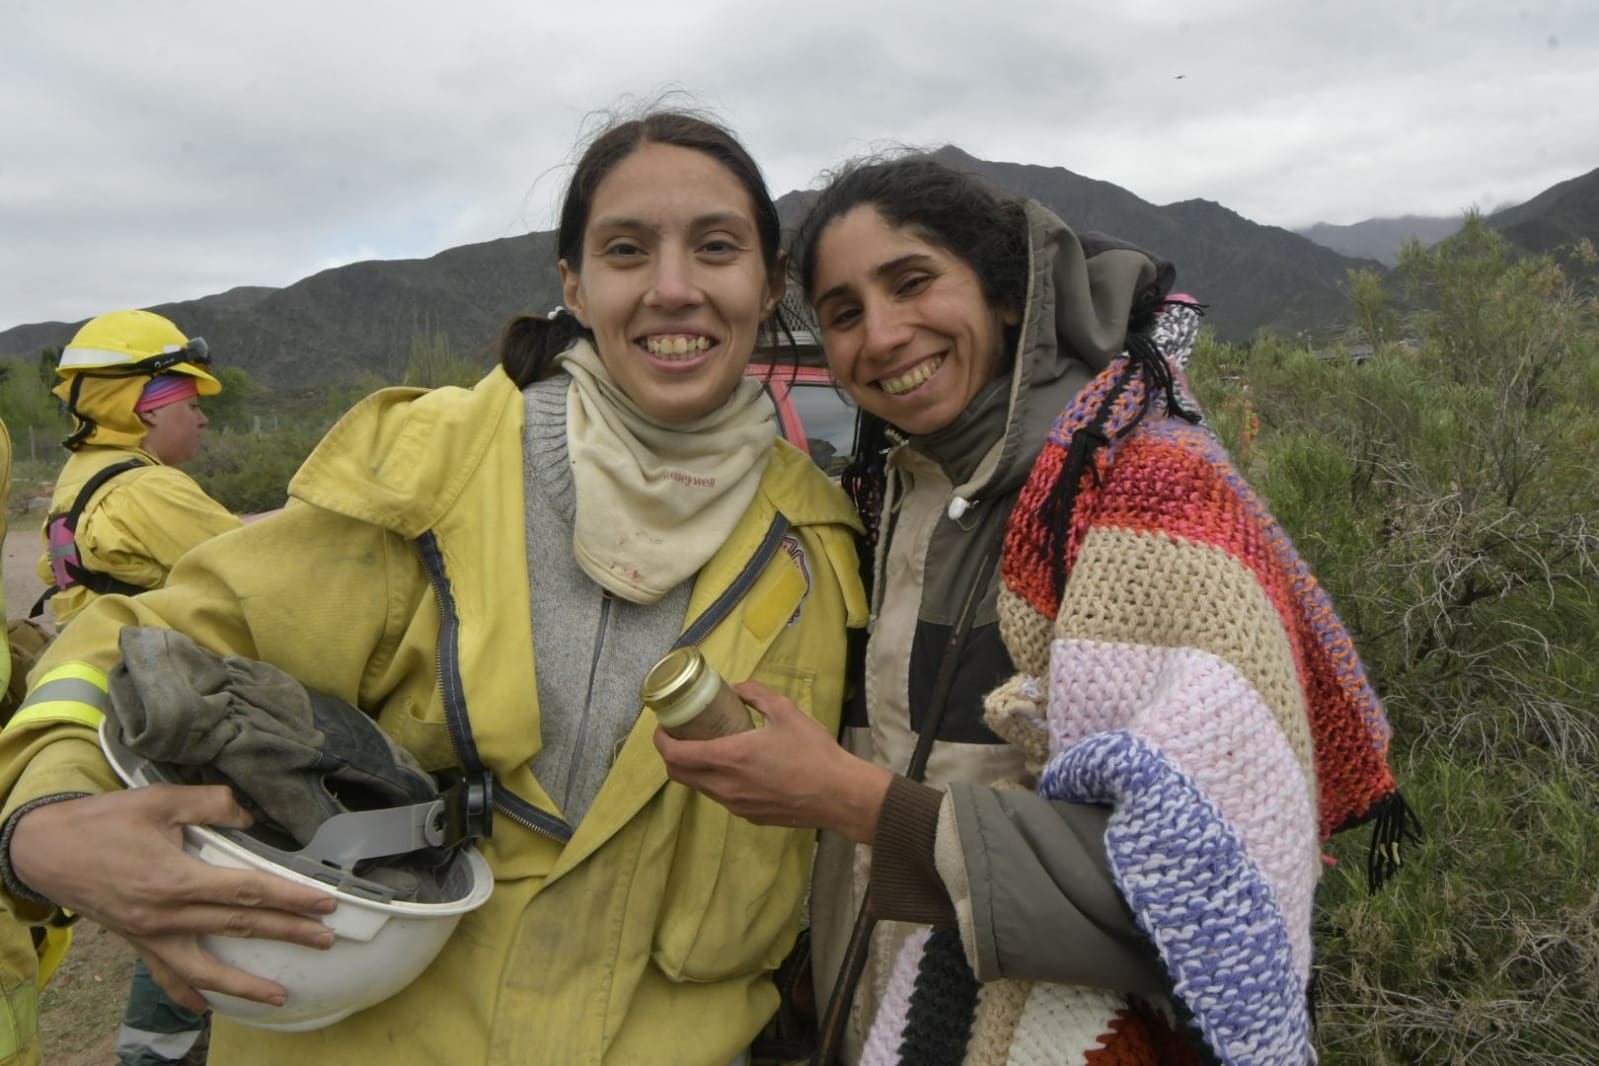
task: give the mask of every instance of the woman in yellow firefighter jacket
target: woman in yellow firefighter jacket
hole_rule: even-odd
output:
[[[110,591],[131,594],[160,586],[177,559],[198,543],[242,526],[240,519],[210,497],[178,467],[195,457],[206,422],[198,397],[219,394],[222,384],[208,372],[211,362],[205,340],[187,337],[168,319],[147,311],[130,310],[105,313],[87,322],[64,350],[56,371],[63,379],[55,390],[74,418],[74,431],[64,443],[71,454],[58,477],[42,534],[45,542],[37,572],[50,589],[49,602],[58,625],[70,621],[99,595]]]
[[[107,597],[76,620],[41,668],[28,704],[0,740],[0,853],[8,902],[27,918],[64,905],[122,932],[188,1003],[201,987],[271,1002],[283,988],[224,966],[200,948],[195,934],[227,932],[323,945],[325,896],[264,875],[226,871],[187,860],[177,846],[179,824],[242,825],[240,808],[221,790],[160,786],[119,793],[90,731],[120,625],[176,627],[209,648],[263,660],[368,711],[430,771],[480,761],[497,779],[495,832],[481,847],[497,879],[490,902],[467,916],[428,970],[394,997],[322,1030],[297,1034],[253,1032],[217,1019],[212,1062],[733,1064],[777,1005],[770,975],[796,936],[813,834],[752,826],[667,778],[636,692],[644,670],[688,628],[723,677],[764,681],[833,730],[841,707],[846,626],[863,624],[848,500],[796,451],[776,439],[770,408],[741,374],[782,293],[777,215],[754,163],[725,130],[694,117],[658,112],[603,132],[576,165],[557,236],[567,313],[510,324],[498,368],[471,390],[386,390],[356,407],[296,474],[285,512],[185,556],[164,589],[132,599]]]

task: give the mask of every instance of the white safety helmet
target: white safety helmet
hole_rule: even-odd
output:
[[[226,965],[280,983],[289,993],[282,1007],[202,990],[215,1013],[254,1028],[291,1032],[320,1029],[393,996],[417,977],[434,959],[465,914],[485,904],[493,890],[492,870],[474,847],[461,843],[431,894],[443,897],[441,902],[415,902],[394,898],[393,888],[352,873],[358,860],[432,848],[473,835],[466,825],[481,826],[491,809],[489,796],[462,783],[430,803],[336,815],[322,824],[315,837],[298,852],[284,852],[237,830],[185,826],[185,852],[214,866],[260,870],[326,892],[339,901],[334,913],[320,918],[335,934],[335,944],[324,950],[273,940],[203,935],[201,945]],[[100,744],[113,770],[131,788],[168,781],[158,766],[123,745],[115,718],[107,715],[99,727]]]

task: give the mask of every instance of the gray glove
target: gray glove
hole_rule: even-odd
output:
[[[184,784],[226,784],[256,820],[248,835],[272,847],[292,852],[306,845],[325,821],[337,814],[428,803],[440,795],[433,779],[365,713],[342,700],[311,690],[275,666],[235,656],[219,657],[180,633],[163,628],[125,627],[118,638],[123,661],[109,675],[110,704],[125,747],[159,766],[165,779]],[[409,853],[402,861],[377,864],[419,871],[439,867],[451,856],[448,848],[425,848]],[[357,873],[390,882],[368,863]]]

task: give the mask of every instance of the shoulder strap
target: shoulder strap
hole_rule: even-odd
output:
[[[459,625],[452,588],[435,532],[427,531],[416,542],[441,612],[440,630],[437,645],[437,665],[446,719],[453,745],[469,783],[498,810],[525,827],[563,843],[573,835],[574,827],[515,793],[500,787],[479,753],[470,720],[460,668]],[[780,549],[791,523],[782,513],[775,514],[762,541],[728,589],[687,626],[674,647],[698,642],[733,611]]]
[[[28,617],[41,616],[46,601],[51,595],[73,585],[80,585],[100,595],[114,594],[135,595],[148,590],[144,587],[118,580],[110,575],[90,570],[82,565],[74,542],[71,546],[51,544],[52,555],[64,549],[66,554],[60,561],[69,580],[66,586],[59,584],[47,590],[33,606]],[[98,471],[87,480],[78,493],[70,509],[63,515],[47,522],[47,527],[63,528],[74,537],[83,513],[100,488],[115,477],[134,469],[152,465],[143,459],[131,458],[108,466]]]
[[[972,581],[965,593],[961,610],[952,629],[934,684],[905,777],[914,782],[922,782],[952,689],[956,666],[961,659],[983,588],[992,576],[1004,544],[1004,537],[990,540]],[[842,1061],[844,1032],[858,987],[863,976],[878,919],[872,910],[873,902],[868,888],[862,899],[831,995],[819,1023],[817,1042],[812,1054],[811,1066],[834,1066]]]
[[[110,465],[98,471],[88,479],[79,492],[65,517],[67,528],[75,532],[83,512],[99,488],[110,480],[130,470],[151,465],[141,459],[134,458]]]

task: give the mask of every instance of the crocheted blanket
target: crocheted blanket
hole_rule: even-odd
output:
[[[1000,627],[1019,674],[989,697],[987,718],[997,733],[1040,756],[1038,792],[1050,798],[1112,806],[1106,843],[1111,870],[1132,912],[1159,952],[1173,989],[1170,1003],[1141,1003],[1111,992],[1022,982],[975,983],[953,931],[934,931],[900,954],[890,986],[906,990],[879,1010],[865,1061],[932,1063],[1313,1063],[1307,1008],[1312,900],[1325,835],[1402,808],[1386,760],[1389,729],[1345,630],[1289,541],[1196,415],[1173,365],[1146,341],[1108,367],[1059,417],[1011,516],[1002,568]],[[960,1020],[938,1053],[912,1046],[931,990],[948,987],[963,971],[972,993],[942,1011]],[[1403,815],[1387,817],[1389,838],[1408,831]]]

